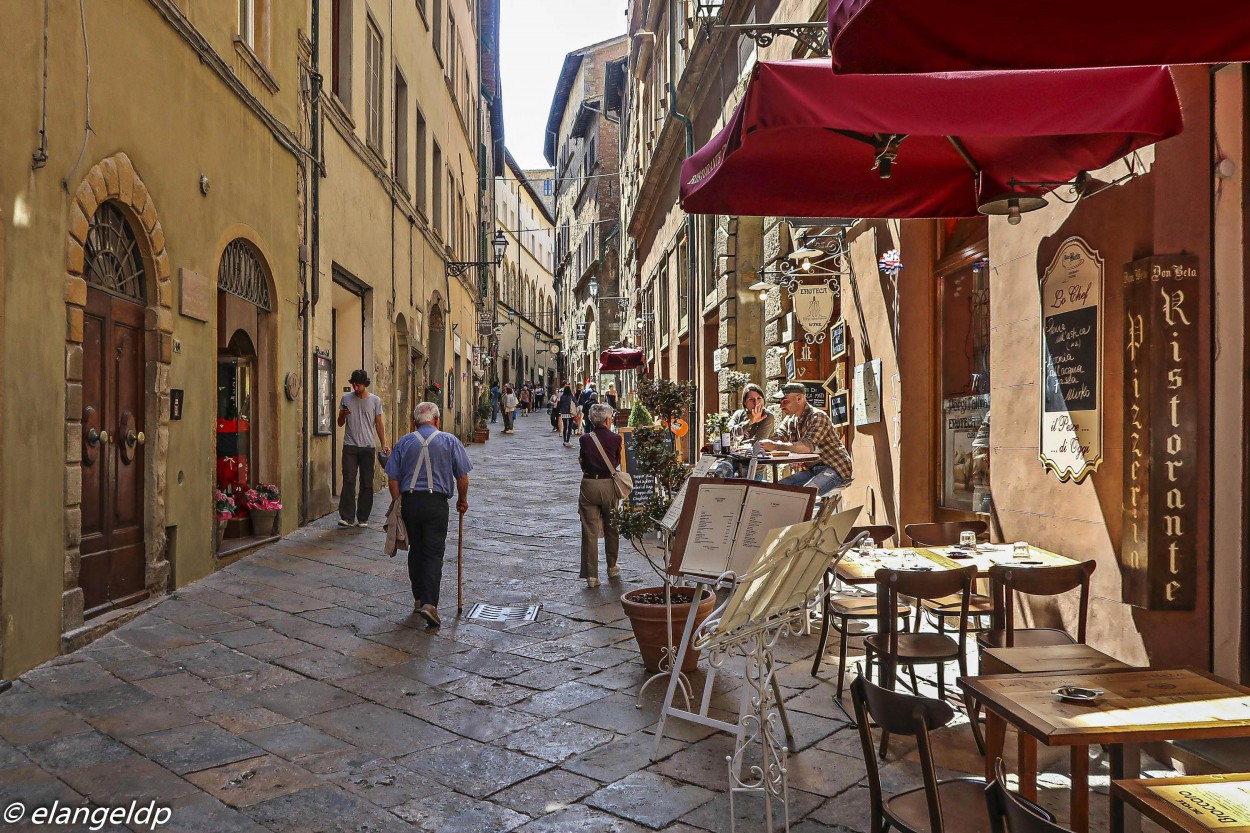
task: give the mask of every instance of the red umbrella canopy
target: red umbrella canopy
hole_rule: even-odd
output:
[[[1081,172],[1100,168],[1133,151],[1182,131],[1180,104],[1170,72],[1164,67],[878,76],[833,74],[826,59],[758,63],[745,95],[726,127],[681,166],[681,204],[686,212],[748,215],[888,218],[963,217],[976,215],[978,205],[1011,189],[1009,182],[1066,182]],[[1018,194],[1038,194],[1048,188],[1018,187]]]
[[[600,358],[599,371],[604,372],[629,370],[643,366],[645,362],[644,351],[640,348],[610,348],[602,351]]]
[[[1250,62],[1250,3],[1240,0],[1130,0],[1048,0],[1041,2],[991,0],[829,0],[829,31],[834,70],[840,73],[897,73],[1005,69],[1027,69]]]

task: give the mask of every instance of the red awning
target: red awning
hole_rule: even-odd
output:
[[[1096,170],[1135,150],[1181,132],[1180,105],[1170,72],[1163,67],[882,76],[838,76],[824,59],[758,63],[744,97],[725,129],[682,164],[681,203],[686,212],[747,215],[883,218],[963,217],[976,215],[978,205],[1009,190],[1008,182],[1066,182],[1082,171]],[[875,162],[893,153],[890,178],[882,178]],[[1050,188],[1017,188],[1019,194],[1038,194]]]
[[[1049,0],[1042,2],[991,0],[829,0],[829,32],[834,69],[840,73],[898,73],[1006,69],[1029,69],[1250,62],[1250,4],[1242,0],[1084,0]]]
[[[640,348],[612,348],[602,351],[600,357],[599,372],[623,371],[641,367],[645,364],[644,351]]]

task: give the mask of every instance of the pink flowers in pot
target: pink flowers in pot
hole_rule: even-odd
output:
[[[278,510],[282,508],[278,486],[270,484],[258,484],[252,489],[248,489],[244,496],[245,502],[250,509],[266,511]]]
[[[214,515],[217,520],[230,520],[236,513],[238,508],[232,496],[218,489],[214,490]]]

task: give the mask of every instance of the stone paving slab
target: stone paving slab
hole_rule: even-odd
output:
[[[535,623],[473,623],[455,618],[455,524],[450,531],[443,587],[443,629],[431,632],[413,612],[405,556],[389,560],[381,552],[386,495],[377,496],[372,530],[339,530],[330,515],[168,597],[109,636],[24,674],[0,699],[0,800],[21,800],[30,806],[154,798],[175,811],[165,831],[200,833],[451,831],[458,833],[704,833],[729,829],[726,762],[733,737],[690,722],[671,719],[655,760],[655,725],[665,687],[656,683],[638,698],[645,673],[618,598],[623,592],[656,583],[655,573],[627,546],[621,553],[622,576],[591,590],[578,580],[577,457],[546,429],[546,419],[519,419],[517,433],[468,448],[475,469],[464,543],[464,603],[542,604]],[[778,674],[796,737],[788,764],[793,833],[867,833],[869,822],[858,736],[832,702],[836,662],[825,661],[818,679],[809,674],[816,636],[787,638],[778,646]],[[943,730],[938,741],[942,773],[963,774],[980,769],[965,725]],[[895,738],[881,774],[888,791],[919,785],[914,745]],[[733,720],[742,686],[730,662],[717,677],[711,700],[715,717]],[[735,801],[739,830],[763,829],[762,801],[746,795]],[[1041,802],[1066,815],[1061,774],[1046,774]],[[535,500],[515,483],[532,482],[541,470],[542,498]],[[1095,824],[1105,816],[1105,800],[1095,800]],[[707,675],[702,670],[689,676],[697,687]]]

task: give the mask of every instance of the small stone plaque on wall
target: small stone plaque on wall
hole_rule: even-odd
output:
[[[208,323],[211,317],[215,288],[212,281],[206,276],[188,269],[179,268],[179,311],[182,316]]]

